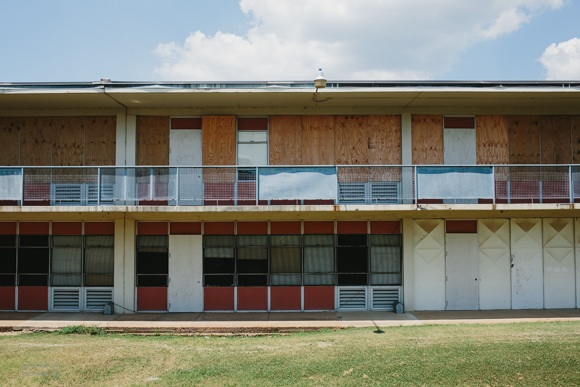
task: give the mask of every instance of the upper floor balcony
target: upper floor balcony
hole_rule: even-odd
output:
[[[216,206],[325,205],[387,205],[431,203],[464,204],[561,203],[576,203],[580,197],[580,165],[547,165],[422,165],[402,166],[398,165],[314,166],[261,166],[257,167],[217,166],[58,167],[0,167],[0,205],[19,206],[198,206]]]

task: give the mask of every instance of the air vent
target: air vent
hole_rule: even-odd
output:
[[[339,183],[339,203],[345,203],[343,204],[354,203],[365,203],[365,190],[365,183]]]
[[[399,203],[399,183],[395,182],[372,182],[371,185],[371,197],[372,203],[393,204]]]
[[[86,288],[85,291],[86,296],[85,305],[86,303],[85,309],[89,311],[102,311],[104,307],[107,303],[113,302],[113,288]]]
[[[80,205],[83,198],[83,189],[82,184],[52,184],[52,193],[53,205]]]
[[[390,287],[386,288],[380,287],[373,287],[371,292],[372,296],[372,310],[379,310],[394,311],[394,304],[400,300],[400,287]]]
[[[338,295],[339,299],[338,301],[339,309],[346,310],[367,310],[366,295],[366,287],[339,287],[338,290]]]
[[[52,288],[52,310],[59,311],[80,311],[80,288]]]

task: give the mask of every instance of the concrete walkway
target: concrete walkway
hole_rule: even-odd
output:
[[[146,313],[105,315],[97,313],[40,313],[10,312],[0,313],[0,332],[23,331],[52,331],[68,326],[82,325],[101,327],[110,332],[200,334],[221,333],[229,334],[244,333],[269,333],[325,329],[337,329],[349,327],[368,327],[385,328],[393,326],[403,326],[427,324],[498,323],[545,321],[580,321],[580,309],[561,309],[557,310],[513,310],[479,311],[427,311],[398,314],[390,312],[328,312],[222,313]]]

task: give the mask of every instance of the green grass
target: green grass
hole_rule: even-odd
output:
[[[455,325],[352,329],[266,336],[185,337],[181,336],[142,336],[111,334],[102,335],[38,333],[0,336],[0,385],[187,385],[220,386],[248,385],[261,386],[284,386],[439,385],[452,386],[461,385],[568,386],[580,384],[580,322],[552,322],[548,323],[523,323],[488,325]]]
[[[94,326],[79,325],[70,326],[64,327],[56,331],[57,334],[75,334],[96,335],[101,335],[106,333],[105,329],[100,327]]]

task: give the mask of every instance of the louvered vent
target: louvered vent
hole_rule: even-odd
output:
[[[371,185],[371,197],[372,203],[395,204],[399,203],[399,183],[395,182],[372,182]]]
[[[87,190],[87,196],[88,200],[87,201],[89,205],[96,205],[100,203],[113,203],[114,185],[112,184],[102,184],[100,188],[100,192],[99,192],[99,188],[97,184],[88,184],[86,188]],[[101,198],[99,200],[99,193]]]
[[[365,203],[365,197],[366,199],[365,190],[365,183],[339,183],[339,203]]]
[[[367,309],[366,300],[366,287],[350,287],[346,288],[338,288],[339,305],[339,309],[346,310],[363,310]]]
[[[52,288],[52,310],[67,311],[76,311],[80,310],[80,288]]]
[[[85,309],[91,311],[99,311],[103,310],[104,306],[108,303],[113,301],[113,288],[85,288],[86,299],[85,303],[86,305]]]
[[[81,184],[52,184],[52,205],[80,205],[83,198],[83,188]]]
[[[372,288],[372,310],[381,310],[394,311],[394,304],[400,300],[400,287],[378,288],[374,287],[376,288]]]

